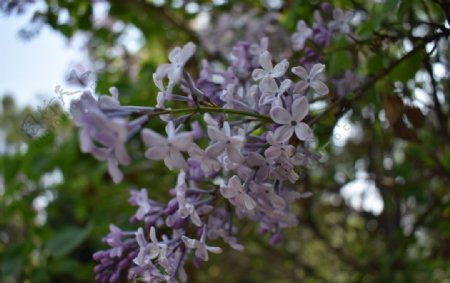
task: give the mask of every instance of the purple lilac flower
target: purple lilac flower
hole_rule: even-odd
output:
[[[297,31],[292,35],[291,40],[293,45],[293,49],[296,50],[302,50],[304,46],[306,40],[310,38],[312,36],[313,32],[306,24],[303,20],[302,20],[297,23]]]
[[[326,95],[329,91],[328,87],[323,83],[321,78],[321,74],[325,68],[325,65],[321,64],[316,64],[312,66],[310,71],[308,72],[305,68],[300,66],[292,68],[292,72],[296,75],[301,78],[301,81],[296,84],[294,92],[297,93],[302,93],[309,88],[311,88],[317,93],[321,95]]]
[[[208,253],[221,253],[220,242],[224,242],[234,249],[242,251],[245,247],[238,243],[240,229],[233,220],[235,217],[248,219],[259,224],[260,231],[268,234],[270,244],[275,245],[283,239],[283,229],[297,225],[298,220],[293,210],[293,205],[303,197],[293,186],[299,179],[297,172],[317,159],[317,154],[309,149],[308,142],[314,138],[311,128],[303,121],[310,110],[306,94],[309,89],[320,95],[327,95],[329,91],[324,79],[321,49],[329,44],[331,35],[337,31],[334,25],[340,21],[347,22],[347,16],[335,12],[332,22],[326,22],[316,10],[315,21],[310,29],[303,21],[299,21],[296,33],[291,37],[274,26],[274,15],[255,21],[255,13],[234,21],[221,21],[222,31],[214,44],[240,38],[240,42],[217,49],[226,59],[223,64],[202,60],[200,72],[197,78],[183,68],[197,48],[192,42],[174,49],[169,56],[170,63],[159,66],[152,78],[158,89],[156,107],[124,106],[119,104],[117,88],[110,88],[111,96],[104,96],[97,101],[88,93],[75,103],[72,111],[76,125],[80,127],[82,151],[91,153],[98,159],[108,161],[115,182],[122,178],[118,166],[130,163],[124,143],[139,132],[147,149],[143,155],[156,162],[163,161],[169,170],[179,170],[176,186],[169,188],[168,202],[163,203],[153,200],[146,189],[132,190],[129,203],[137,208],[130,221],[137,226],[136,231],[124,231],[115,226],[110,226],[110,232],[103,240],[110,248],[94,254],[96,279],[100,282],[118,282],[125,278],[147,282],[186,282],[187,278],[183,267],[187,261],[193,261],[198,268],[209,257]],[[148,118],[159,116],[166,125],[167,138],[144,126]],[[291,52],[290,37],[295,48],[301,50],[299,59],[305,67],[292,67],[293,75],[287,72]],[[334,80],[337,89],[351,87],[351,72]],[[305,45],[306,39],[319,49],[313,49]],[[171,93],[179,85],[180,94]],[[167,105],[184,108],[171,110]],[[243,37],[236,37],[239,32],[245,33]],[[273,64],[272,56],[280,63]],[[202,124],[208,135],[203,135]],[[321,5],[326,14],[328,8]]]
[[[305,118],[308,113],[309,105],[305,97],[300,97],[293,102],[292,107],[292,114],[288,112],[285,108],[278,106],[273,107],[270,114],[274,121],[282,126],[277,128],[275,132],[275,136],[281,141],[285,141],[289,140],[291,136],[295,133],[295,134],[299,140],[304,141],[311,139],[313,135],[311,130],[307,124],[302,122],[301,121]]]
[[[91,153],[97,160],[108,162],[108,170],[115,183],[119,183],[123,177],[122,172],[118,169],[118,165],[128,165],[131,161],[125,146],[128,136],[127,122],[124,119],[118,118],[111,119],[106,116],[101,109],[99,104],[93,97],[89,91],[82,93],[81,99],[72,101],[70,109],[75,125],[81,128],[79,135],[81,151],[85,153]],[[104,99],[102,105],[106,104]],[[99,146],[95,143],[97,143],[103,146]]]

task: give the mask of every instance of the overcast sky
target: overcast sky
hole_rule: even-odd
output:
[[[7,93],[12,94],[19,106],[29,105],[36,107],[45,104],[44,100],[48,100],[55,96],[54,90],[57,84],[64,85],[64,77],[67,73],[70,67],[86,59],[85,53],[81,51],[81,40],[76,40],[73,42],[69,42],[63,37],[49,28],[43,28],[40,34],[29,41],[25,41],[18,36],[18,31],[27,24],[33,11],[28,11],[24,15],[7,17],[0,14],[0,38],[1,42],[0,53],[0,96],[2,97]]]

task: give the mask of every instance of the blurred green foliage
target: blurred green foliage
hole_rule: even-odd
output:
[[[332,108],[319,122],[314,129],[326,160],[305,171],[298,185],[300,191],[312,191],[314,196],[298,203],[299,227],[288,231],[278,247],[269,246],[266,239],[256,235],[254,224],[243,222],[240,240],[248,247],[242,254],[226,248],[222,256],[214,256],[200,271],[188,265],[189,282],[425,282],[450,283],[450,169],[448,45],[449,3],[445,0],[331,1],[333,6],[357,11],[368,16],[358,24],[355,44],[351,46],[341,38],[334,38],[331,46],[324,52],[328,75],[337,75],[352,67],[367,80],[361,96],[351,95],[344,99],[331,96],[329,102],[339,101],[338,107]],[[21,129],[28,116],[43,114],[31,109],[17,109],[9,96],[2,100],[1,129],[5,142],[0,158],[0,282],[94,282],[92,253],[102,248],[101,237],[107,233],[109,222],[126,228],[133,209],[126,203],[130,187],[147,187],[152,197],[164,199],[175,178],[160,164],[145,161],[140,154],[143,145],[136,139],[130,143],[129,150],[136,162],[132,166],[124,168],[125,178],[121,185],[113,185],[106,171],[106,165],[80,153],[76,131],[63,111],[57,108],[44,123],[42,137],[30,138]],[[87,34],[89,54],[97,67],[97,93],[106,93],[111,85],[119,87],[121,104],[146,105],[154,103],[156,90],[151,78],[158,64],[166,61],[168,50],[187,41],[199,42],[199,38],[188,24],[195,16],[186,12],[184,8],[173,8],[170,3],[155,7],[149,0],[109,1],[109,16],[119,27],[111,30],[97,25],[92,21],[94,9],[90,1],[47,1],[46,9],[35,12],[33,23],[41,21],[68,38],[81,31]],[[342,197],[341,188],[357,179],[361,166],[378,190],[384,206],[380,214],[353,207]],[[300,18],[311,24],[313,20],[312,12],[321,1],[287,0],[280,16],[283,26],[292,31]],[[339,121],[350,124],[358,136],[339,147],[329,143],[338,127]],[[128,50],[123,38],[128,26],[138,30],[142,46],[137,54]],[[211,9],[212,17],[232,8],[231,2]],[[238,1],[243,5],[252,7],[263,13],[261,1]],[[444,66],[444,76],[437,77],[433,67],[438,62]],[[433,46],[433,36],[447,32],[439,46]],[[58,23],[59,14],[67,11],[70,19],[63,24]],[[419,88],[427,97],[427,103],[420,102],[415,94]],[[52,184],[44,180],[51,174],[59,176],[60,182]],[[162,129],[163,124],[152,120],[150,127]],[[209,54],[204,50],[199,51],[207,57],[216,59],[218,54]],[[13,0],[7,11],[13,11]],[[199,62],[192,62],[189,67],[197,66]]]

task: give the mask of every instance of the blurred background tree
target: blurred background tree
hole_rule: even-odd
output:
[[[450,216],[449,51],[448,47],[450,4],[445,0],[336,1],[330,5],[355,12],[356,33],[352,43],[335,37],[323,54],[329,76],[342,76],[348,68],[364,79],[358,89],[359,95],[339,96],[334,93],[318,102],[315,112],[318,122],[314,128],[322,156],[321,162],[302,172],[299,190],[312,192],[313,196],[298,203],[296,210],[301,225],[288,231],[280,244],[274,247],[254,232],[254,224],[244,222],[240,239],[247,248],[245,252],[226,250],[222,256],[213,256],[202,270],[188,269],[190,282],[450,282]],[[0,215],[0,282],[94,282],[92,253],[103,247],[100,238],[107,233],[109,222],[126,227],[133,212],[127,201],[129,188],[149,187],[152,196],[164,198],[174,177],[156,163],[142,163],[124,168],[125,180],[119,185],[113,185],[107,173],[106,166],[80,153],[76,132],[63,110],[56,104],[47,106],[43,112],[51,111],[51,117],[44,120],[42,110],[18,109],[9,95],[2,100],[1,133],[4,139],[1,152]],[[285,31],[293,31],[298,20],[302,19],[311,25],[314,10],[319,8],[321,1],[143,1],[82,1],[45,1],[45,8],[37,10],[20,34],[27,39],[38,35],[40,26],[48,25],[68,38],[81,33],[88,39],[86,47],[95,68],[97,93],[106,93],[111,85],[118,87],[124,105],[153,105],[157,91],[152,81],[152,74],[173,47],[192,41],[200,45],[202,54],[212,60],[223,61],[232,43],[250,37],[245,33],[254,22],[266,26],[268,35],[276,38]],[[15,17],[24,9],[33,9],[34,1],[0,1],[0,8],[5,13]],[[214,25],[224,13],[244,23],[232,32],[215,34]],[[37,134],[29,136],[23,128],[24,122],[39,123]],[[213,49],[208,41],[221,39],[222,46]],[[162,124],[155,121],[150,126],[162,130]],[[140,148],[138,141],[130,147]]]

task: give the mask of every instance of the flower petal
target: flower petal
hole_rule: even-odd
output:
[[[169,152],[169,148],[166,146],[154,146],[156,147],[152,147],[146,150],[145,155],[145,157],[151,160],[161,160],[165,158]]]
[[[243,194],[243,201],[246,209],[248,210],[252,210],[257,206],[255,201],[247,194]]]
[[[172,65],[170,64],[163,64],[159,66],[158,67],[156,71],[153,75],[153,79],[154,81],[157,86],[161,84],[159,82],[165,77],[166,77],[172,68]],[[162,85],[162,82],[161,83]]]
[[[173,137],[170,141],[175,147],[181,151],[186,151],[190,148],[193,143],[193,137],[191,133],[189,132],[183,132],[185,133],[180,133]]]
[[[308,73],[304,67],[298,66],[296,67],[295,67],[291,69],[292,73],[293,73],[299,77],[305,80],[308,78]]]
[[[271,204],[274,208],[280,210],[285,208],[286,204],[283,198],[274,193],[271,194],[270,193],[268,197]]]
[[[188,170],[188,166],[183,156],[180,151],[173,149],[172,148],[169,152],[168,157],[167,155],[164,159],[165,165],[170,169],[178,168],[184,170]]]
[[[304,96],[303,96],[293,101],[293,105],[292,103],[292,118],[294,121],[299,122],[303,120],[305,118],[309,111],[309,104],[307,100]]]
[[[240,163],[242,161],[243,157],[241,154],[239,149],[233,146],[228,146],[227,149],[227,153],[231,161],[238,163]]]
[[[314,64],[310,71],[309,75],[310,75],[311,80],[314,80],[318,74],[319,75],[325,69],[325,65],[323,64]]]
[[[261,66],[262,66],[264,70],[268,71],[272,71],[273,67],[272,63],[272,59],[270,54],[268,51],[264,51],[260,56],[259,58],[259,62]]]
[[[309,86],[309,84],[304,80],[301,81],[295,84],[293,92],[295,94],[304,94],[304,92]]]
[[[273,121],[274,121],[278,124],[289,124],[291,121],[291,116],[289,112],[285,109],[279,106],[276,106],[272,108],[270,112],[270,115]]]
[[[299,139],[303,141],[310,139],[313,136],[312,131],[308,125],[304,123],[299,123],[295,128],[295,133],[298,138]]]
[[[293,127],[290,125],[283,125],[275,130],[275,133],[274,133],[278,140],[284,142],[284,141],[288,141],[293,134],[294,132],[294,127]]]
[[[177,62],[179,58],[180,53],[182,49],[179,47],[175,47],[169,54],[168,59],[169,57],[169,61],[173,63],[173,62]]]
[[[278,86],[276,82],[273,78],[269,77],[266,77],[260,82],[259,87],[260,91],[264,94],[266,93],[270,94],[275,95],[278,90]]]
[[[167,142],[165,138],[156,132],[147,128],[142,131],[142,138],[144,142],[147,146],[154,146],[167,144]]]
[[[287,91],[291,85],[292,83],[293,82],[289,79],[285,79],[281,84],[279,88],[279,93],[281,94]]]
[[[199,227],[203,226],[202,225],[202,222],[196,210],[194,209],[192,213],[190,215],[190,219],[192,222],[194,224]]]
[[[194,43],[190,42],[188,42],[188,43],[184,45],[181,51],[180,58],[179,57],[180,63],[185,64],[194,54],[196,50],[196,46]]]
[[[258,81],[265,77],[267,73],[267,72],[262,69],[258,68],[259,69],[254,69],[252,73],[252,77],[254,81]]]
[[[220,190],[221,194],[223,197],[228,199],[233,198],[237,195],[237,191],[230,187],[221,187]]]
[[[227,139],[225,134],[217,128],[212,126],[208,126],[207,130],[209,138],[213,141],[226,141],[226,139]]]
[[[272,77],[277,78],[283,76],[286,72],[289,66],[289,62],[285,59],[283,60],[277,64],[276,65],[271,73]]]
[[[118,163],[116,160],[112,159],[108,159],[108,171],[113,180],[114,184],[115,182],[116,184],[121,182],[123,178],[123,174],[118,167]]]
[[[219,156],[225,149],[225,143],[221,142],[217,142],[213,144],[208,146],[205,151],[208,156],[213,158]]]
[[[325,95],[329,93],[329,89],[328,89],[327,85],[320,81],[316,80],[311,83],[311,87],[319,94],[321,95]]]

